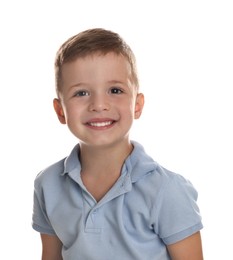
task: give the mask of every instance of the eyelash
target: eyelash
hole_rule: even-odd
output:
[[[117,87],[114,87],[110,88],[109,92],[110,94],[114,94],[118,95],[123,93],[123,90],[121,88]],[[76,92],[75,92],[74,96],[79,97],[89,96],[90,94],[88,91],[84,90],[80,90]]]
[[[91,95],[87,92],[89,91],[83,90],[79,90],[81,91],[77,91],[74,95],[75,96],[81,97],[83,96],[87,96]]]
[[[118,87],[114,87],[110,89],[110,92],[113,94],[122,94],[123,92],[124,91],[120,88]]]

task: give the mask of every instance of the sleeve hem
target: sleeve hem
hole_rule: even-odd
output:
[[[50,229],[47,229],[40,226],[34,223],[33,222],[32,227],[33,229],[38,232],[44,234],[52,235],[56,235],[56,232],[55,234],[54,230]]]
[[[203,228],[203,224],[200,222],[195,225],[178,233],[172,235],[168,237],[162,238],[163,242],[167,245],[169,245],[180,241],[190,236],[199,231]]]

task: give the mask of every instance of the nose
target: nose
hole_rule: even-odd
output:
[[[97,112],[108,111],[110,109],[110,105],[108,101],[108,98],[104,95],[99,94],[95,94],[94,96],[93,94],[90,100],[89,111]]]

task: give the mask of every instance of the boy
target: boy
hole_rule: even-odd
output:
[[[118,34],[104,29],[91,29],[80,33],[67,40],[58,51],[55,64],[57,98],[54,99],[53,105],[60,122],[67,125],[71,132],[78,138],[79,142],[74,148],[69,156],[47,168],[38,175],[35,181],[35,186],[33,220],[33,228],[41,233],[43,253],[42,260],[150,260],[154,259],[203,260],[200,233],[202,226],[198,208],[196,204],[197,194],[191,183],[182,177],[163,168],[146,154],[142,146],[138,143],[130,140],[129,132],[134,120],[140,117],[144,103],[144,96],[139,91],[135,57],[130,48]]]

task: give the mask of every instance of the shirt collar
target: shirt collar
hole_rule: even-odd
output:
[[[146,175],[149,174],[157,168],[157,164],[145,151],[142,145],[135,141],[132,141],[134,148],[132,152],[126,159],[124,164],[122,168],[122,174],[123,174],[127,173],[131,175],[131,182],[135,182]],[[66,174],[72,175],[72,177],[76,179],[80,178],[81,166],[78,156],[80,147],[79,148],[79,144],[77,144],[73,149],[68,157],[65,159],[64,164],[64,171],[60,174],[64,176]]]
[[[126,159],[125,164],[128,172],[130,172],[131,176],[132,183],[136,182],[137,181],[146,175],[149,174],[157,168],[157,164],[145,151],[142,145],[135,141],[132,141],[134,148],[130,156]]]
[[[72,150],[68,157],[67,156],[64,162],[64,171],[60,174],[63,176],[71,172],[75,169],[79,172],[81,171],[81,167],[80,162],[78,157],[79,151],[79,144],[77,144]]]

